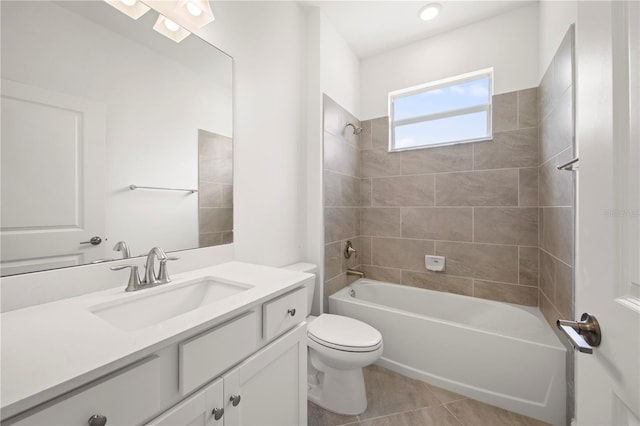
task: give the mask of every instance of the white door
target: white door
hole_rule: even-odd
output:
[[[2,79],[1,94],[1,233],[2,275],[83,264],[104,256],[104,244],[81,244],[96,236],[104,239],[105,184],[104,179],[106,109],[104,104]]]
[[[579,425],[640,425],[640,250],[639,173],[640,163],[638,123],[639,119],[638,100],[640,96],[638,58],[638,25],[640,18],[638,1],[623,2],[578,2],[578,18],[576,28],[577,94],[577,143],[580,160],[577,193],[576,315],[589,311],[600,322],[602,342],[591,354],[576,353],[576,420]]]

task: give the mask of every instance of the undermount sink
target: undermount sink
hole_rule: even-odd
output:
[[[208,277],[185,283],[162,285],[152,289],[146,289],[140,290],[130,298],[101,304],[89,308],[90,312],[111,324],[125,331],[131,331],[141,329],[168,320],[196,309],[250,289],[251,286],[233,283],[227,283]]]

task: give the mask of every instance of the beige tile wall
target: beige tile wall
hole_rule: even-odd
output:
[[[325,310],[328,306],[326,297],[344,287],[355,278],[346,276],[346,269],[351,268],[359,269],[363,258],[366,254],[361,241],[361,200],[361,158],[359,144],[360,136],[354,135],[351,128],[344,129],[349,122],[359,127],[361,122],[326,95],[323,102],[324,177],[323,181],[324,203],[325,263]],[[343,255],[345,244],[349,239],[358,252],[347,259]]]
[[[362,261],[362,266],[368,277],[402,284],[533,306],[538,305],[538,170],[539,160],[537,114],[537,88],[494,96],[493,141],[393,153],[388,152],[388,118],[384,117],[361,122],[365,130],[360,137],[361,159],[361,242],[371,254],[371,262]],[[442,273],[427,272],[423,259],[428,253],[446,256],[446,271]]]
[[[199,187],[198,198],[199,247],[203,247],[227,244],[233,242],[233,193],[232,172],[233,154],[232,139],[199,129],[198,138]]]
[[[548,321],[554,328],[557,318],[574,318],[572,267],[573,263],[574,217],[573,203],[574,197],[573,173],[557,170],[556,166],[572,159],[574,155],[573,140],[574,135],[573,76],[572,31],[568,31],[542,80],[540,85],[539,116],[541,133],[540,137],[539,192],[539,212],[540,224],[539,228],[540,274],[540,308]]]
[[[539,307],[552,328],[556,330],[556,320],[560,318],[569,319],[576,318],[574,307],[573,265],[574,251],[574,173],[557,170],[556,166],[568,161],[574,157],[574,120],[573,29],[571,28],[565,36],[542,80],[539,89],[540,156],[539,173],[539,257],[540,261],[539,296]],[[562,335],[560,339],[567,346],[566,369],[567,393],[567,425],[571,421],[574,411],[574,362],[573,349]]]

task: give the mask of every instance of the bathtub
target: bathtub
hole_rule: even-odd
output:
[[[416,378],[477,400],[557,425],[565,424],[565,400],[566,394],[565,361],[566,351],[537,308],[528,307],[364,279],[360,279],[329,297],[329,312],[359,319],[378,329],[383,335],[384,352],[377,364],[410,377]]]

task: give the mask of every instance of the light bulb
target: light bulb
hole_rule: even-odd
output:
[[[121,0],[122,3],[127,6],[130,7],[134,6],[136,4],[137,0]]]
[[[164,22],[164,24],[168,31],[175,32],[179,30],[180,28],[180,26],[173,21],[165,17]]]
[[[429,4],[419,10],[419,18],[425,21],[431,20],[437,17],[441,9],[441,5],[437,3],[432,3],[434,4]]]
[[[197,17],[201,15],[202,13],[202,9],[200,9],[197,5],[190,1],[186,3],[186,6],[188,11],[192,16]]]

